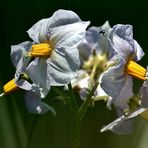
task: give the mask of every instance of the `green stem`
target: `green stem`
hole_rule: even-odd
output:
[[[68,84],[68,85],[70,97],[71,97],[70,100],[70,104],[72,112],[75,112],[75,114],[78,110],[78,104],[76,99],[75,96],[74,92],[72,88],[71,83]]]
[[[70,148],[79,148],[80,140],[80,128],[81,124],[80,119],[78,115],[78,104],[76,100],[75,95],[72,88],[71,84],[72,83],[68,84],[68,93],[66,93],[57,88],[54,88],[53,91],[60,96],[63,96],[61,97],[65,98],[67,105],[69,105],[70,111],[71,109],[72,117],[72,125],[70,144]]]
[[[98,65],[96,64],[94,64],[90,77],[89,84],[88,83],[88,88],[92,88],[93,82],[94,84],[94,80],[96,73],[96,72]]]
[[[94,86],[92,88],[90,92],[90,94],[89,92],[85,100],[80,107],[79,111],[79,115],[81,121],[85,115],[85,114],[90,103],[93,95],[94,95],[94,93],[98,86],[99,82],[96,82]]]
[[[28,142],[26,148],[31,148],[31,143],[33,132],[35,128],[36,123],[38,119],[39,115],[35,115],[34,119],[33,119],[29,133],[28,138]]]
[[[73,113],[72,118],[72,124],[71,139],[71,147],[69,148],[79,148],[80,144],[80,135],[81,125],[81,121],[78,115],[78,113]]]
[[[80,130],[81,124],[78,112],[78,104],[76,98],[72,89],[71,83],[68,84],[69,92],[69,93],[71,97],[70,102],[70,106],[72,113],[72,124],[71,139],[71,148],[79,148],[80,140]]]

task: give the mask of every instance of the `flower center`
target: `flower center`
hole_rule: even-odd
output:
[[[125,71],[127,74],[132,76],[138,79],[142,80],[146,80],[146,69],[141,66],[135,62],[130,60],[127,64],[126,67]]]
[[[35,57],[50,57],[51,54],[53,49],[51,45],[46,43],[39,43],[41,44],[36,44],[32,46],[31,50],[27,53],[28,56]]]
[[[4,94],[7,94],[12,92],[20,88],[16,85],[15,80],[16,79],[13,79],[11,80],[4,85],[3,88]]]

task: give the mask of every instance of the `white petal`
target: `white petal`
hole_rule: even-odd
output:
[[[80,27],[76,25],[78,23],[82,25],[84,23],[80,23],[78,22],[82,22],[77,14],[71,11],[65,10],[57,10],[51,17],[47,19],[43,19],[38,22],[31,28],[28,31],[29,36],[36,42],[50,42],[51,39],[52,41],[53,46],[57,45],[56,44],[56,39],[53,39],[57,37],[57,39],[57,41],[59,37],[60,39],[63,38],[62,33],[67,31],[67,33],[71,32],[77,28],[75,28],[76,26],[79,31]],[[69,31],[69,26],[72,25],[71,28],[71,31]],[[83,28],[86,28],[85,25],[83,25]],[[74,28],[73,24],[76,24],[75,26]],[[60,38],[59,35],[60,37],[61,35],[61,38]]]
[[[118,35],[118,36],[124,40],[129,41],[127,42],[131,42],[133,39],[133,26],[131,25],[125,25],[120,24],[116,25],[113,27],[114,33]]]
[[[46,29],[49,19],[43,19],[39,21],[30,28],[27,32],[29,36],[34,42],[39,43],[43,41],[44,43],[47,39],[48,40],[46,36],[47,35],[43,33],[47,30]]]
[[[135,57],[133,57],[135,61],[139,61],[144,55],[144,53],[142,49],[139,44],[138,44],[136,40],[134,40],[134,44],[135,52]]]
[[[100,85],[99,85],[96,90],[97,96],[106,96],[107,95],[103,89],[102,89]]]
[[[26,68],[30,60],[30,58],[24,57],[22,57],[17,64],[16,68],[15,79],[16,84],[22,89],[29,91],[33,90],[32,89],[32,85],[27,81],[23,79],[20,78],[22,77],[20,77],[22,73],[26,73]]]
[[[63,54],[62,52],[58,52],[59,50],[55,52],[55,51],[52,52],[52,56],[48,60],[47,62],[48,66],[47,65],[47,70],[50,75],[50,81],[52,86],[59,86],[64,85],[68,83],[77,76],[78,71],[80,64],[80,60],[78,54],[79,56],[78,50],[74,48],[66,48],[68,49],[63,49]]]
[[[27,41],[22,43],[21,43],[17,45],[12,45],[11,48],[11,60],[14,66],[17,67],[18,64],[21,59],[21,57],[22,59],[24,55],[25,57],[26,52],[29,51],[32,45],[32,42]]]
[[[52,47],[59,48],[66,46],[72,47],[73,46],[77,46],[82,40],[83,39],[84,39],[86,31],[85,31],[87,27],[89,24],[89,22],[76,22],[78,23],[69,24],[64,26],[60,26],[52,29],[50,29],[50,43],[54,46]]]
[[[122,87],[121,91],[119,93],[118,91],[118,96],[116,98],[112,98],[115,99],[113,101],[114,105],[119,107],[119,108],[123,109],[127,108],[128,104],[127,106],[129,100],[133,95],[133,85],[132,78],[129,76],[127,76],[125,80],[125,82],[123,86]]]
[[[116,53],[115,57],[117,55],[125,61],[125,64],[127,62],[130,56],[132,56],[132,55],[134,51],[132,47],[131,46],[128,41],[124,40],[122,40],[124,39],[115,34],[113,34],[113,37],[111,42],[111,46],[112,50],[114,50]]]
[[[117,64],[111,67],[106,71],[103,73],[101,81],[101,85],[100,83],[102,89],[109,95],[112,96],[113,99],[117,98],[117,97],[121,91],[123,86],[125,82],[124,71],[124,63],[121,62],[123,61],[118,61],[118,63],[115,63]]]
[[[100,27],[94,27],[94,26],[89,28],[86,33],[85,39],[83,41],[79,46],[78,49],[79,47],[80,54],[84,60],[87,59],[91,52],[92,53],[95,49],[98,54],[99,54],[107,52],[110,52],[109,49],[109,44],[108,37],[111,29],[108,22],[105,23],[105,24]],[[102,30],[105,33],[101,33]],[[109,54],[111,53],[107,53]]]
[[[47,71],[46,57],[45,59],[43,58],[44,59],[38,58],[37,58],[35,59],[28,65],[27,69],[27,73],[29,77],[33,83],[33,85],[32,83],[33,87],[38,87],[38,88],[40,92],[41,97],[44,98],[48,93],[50,89],[50,82],[49,78],[50,80],[49,76],[50,77]]]
[[[133,121],[132,120],[127,118],[127,117],[123,115],[123,116],[120,117],[115,120],[101,129],[100,131],[103,132],[109,130],[110,130],[115,133],[120,135],[125,134],[131,134],[133,130]]]
[[[48,112],[48,111],[52,111],[53,114],[55,114],[55,113],[54,109],[47,104],[43,102],[41,102],[41,98],[32,93],[27,92],[25,98],[25,100],[26,106],[29,112],[35,114],[44,114]]]

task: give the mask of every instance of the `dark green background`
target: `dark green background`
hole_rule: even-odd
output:
[[[147,4],[143,1],[127,0],[121,1],[117,0],[112,1],[86,0],[28,0],[24,1],[14,0],[6,0],[1,2],[0,17],[0,46],[0,61],[1,65],[0,76],[0,82],[1,86],[11,79],[14,75],[15,70],[10,60],[10,46],[30,39],[29,38],[26,32],[32,25],[42,18],[46,18],[52,15],[54,11],[61,8],[64,9],[70,9],[76,12],[80,16],[82,20],[90,20],[94,26],[102,25],[107,19],[112,26],[118,23],[129,24],[134,25],[134,37],[140,43],[146,54],[142,61],[140,62],[144,67],[147,64],[148,52],[147,36],[148,32],[147,25],[148,27],[148,13]],[[57,111],[57,115],[54,116],[49,113],[41,116],[37,115],[32,115],[28,113],[25,107],[23,97],[25,92],[16,92],[0,100],[0,148],[27,148],[27,144],[29,140],[30,148],[69,148],[69,139],[71,123],[71,115],[67,107],[53,103],[52,104]],[[110,132],[100,133],[99,129],[104,125],[115,119],[115,112],[107,110],[104,102],[98,102],[95,107],[90,109],[83,121],[81,131],[81,148],[144,148],[148,148],[148,142],[147,138],[148,134],[148,123],[138,117],[135,121],[135,129],[133,135],[119,136]],[[141,83],[137,81],[135,89],[138,90]],[[48,100],[52,99],[49,94]]]

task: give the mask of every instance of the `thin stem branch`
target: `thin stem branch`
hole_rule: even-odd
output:
[[[72,111],[77,112],[78,110],[78,105],[77,101],[75,97],[75,95],[72,88],[71,83],[68,84],[69,92],[71,97],[70,102],[71,100],[71,107]]]
[[[90,94],[89,92],[85,100],[80,107],[79,112],[80,119],[82,120],[84,116],[91,101],[92,97],[94,94],[94,93],[98,86],[99,82],[96,82],[91,91],[90,90]]]

